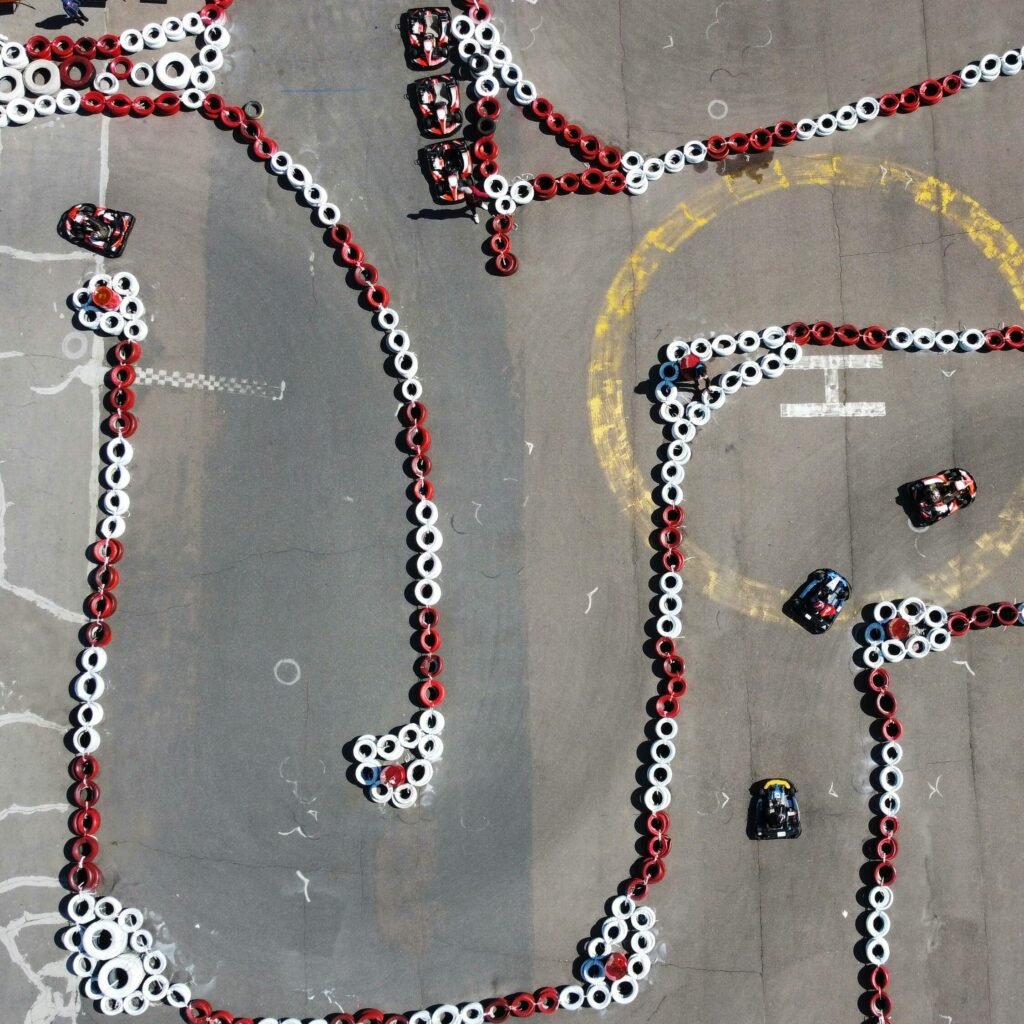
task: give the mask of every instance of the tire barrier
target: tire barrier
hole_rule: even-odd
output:
[[[929,604],[915,596],[896,601],[884,600],[866,610],[861,658],[869,667],[862,679],[867,689],[875,694],[874,709],[881,741],[875,749],[875,760],[880,766],[875,775],[877,815],[873,828],[879,837],[874,843],[876,861],[873,871],[876,884],[865,893],[870,910],[865,922],[865,957],[875,967],[871,978],[872,1006],[884,1006],[887,1015],[893,1006],[888,992],[889,974],[885,967],[890,953],[887,937],[891,927],[891,910],[899,844],[895,837],[899,829],[900,795],[904,779],[901,767],[903,726],[897,716],[898,704],[890,688],[891,676],[884,667],[871,667],[867,652],[880,649],[888,661],[902,660],[901,650],[912,658],[923,658],[930,653],[948,650],[954,639],[996,625],[1005,627],[1024,624],[1024,602],[1001,601],[949,613],[941,605]],[[887,635],[891,638],[878,645],[879,635]]]

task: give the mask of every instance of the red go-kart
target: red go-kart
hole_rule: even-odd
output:
[[[450,9],[445,7],[424,7],[411,9],[403,15],[403,34],[409,53],[411,62],[420,67],[431,68],[442,66],[448,59],[450,44],[449,34],[451,19]]]
[[[919,525],[930,525],[972,503],[977,493],[977,484],[972,475],[961,468],[951,468],[931,476],[917,480],[902,486],[907,500],[906,507],[909,515]]]
[[[462,124],[461,104],[459,88],[453,75],[443,75],[418,79],[412,86],[422,130],[427,134],[444,137],[453,134]]]
[[[136,219],[133,214],[82,202],[65,211],[57,227],[58,234],[66,240],[110,259],[121,256]]]
[[[467,199],[472,193],[472,178],[473,170],[468,143],[462,139],[434,143],[422,151],[431,180],[431,188],[436,202],[444,204],[454,204]]]

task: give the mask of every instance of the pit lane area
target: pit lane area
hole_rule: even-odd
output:
[[[473,220],[433,216],[419,167],[394,3],[259,9],[238,1],[231,14],[235,48],[218,88],[236,101],[258,96],[281,143],[315,169],[381,271],[422,358],[445,543],[446,746],[429,808],[380,811],[345,779],[347,741],[406,721],[411,674],[405,500],[392,395],[377,337],[301,206],[224,134],[193,117],[135,123],[70,118],[2,133],[3,243],[18,252],[71,252],[52,235],[57,213],[105,178],[108,201],[139,216],[124,264],[141,278],[153,320],[145,365],[286,384],[279,398],[153,386],[140,391],[140,433],[103,745],[104,868],[116,896],[147,911],[196,993],[243,1014],[314,1016],[359,1006],[414,1007],[569,981],[577,948],[634,859],[637,750],[655,681],[641,647],[650,621],[652,523],[642,494],[626,492],[595,442],[595,326],[618,268],[678,204],[718,188],[722,210],[639,287],[619,370],[626,435],[645,478],[659,460],[649,375],[668,339],[805,319],[956,327],[1021,319],[1006,270],[965,230],[914,202],[914,183],[863,188],[830,183],[770,190],[774,165],[753,159],[681,174],[638,198],[575,197],[527,207],[514,237],[522,268],[505,282],[487,275]],[[609,1012],[622,1021],[861,1020],[858,903],[868,819],[869,723],[850,663],[857,610],[874,597],[916,593],[954,608],[1015,594],[1021,465],[1016,433],[1018,356],[883,352],[881,369],[840,371],[842,400],[885,403],[884,417],[781,417],[780,405],[822,401],[825,370],[795,373],[739,396],[697,438],[685,485],[689,550],[683,644],[690,687],[680,719],[668,878],[652,890],[662,957],[637,1003]],[[1019,43],[1024,25],[1008,3],[911,11],[779,11],[749,2],[680,12],[674,4],[495,4],[501,28],[544,93],[613,142],[651,152],[718,129],[708,104],[727,104],[730,129],[821,110]],[[1021,1002],[1019,908],[1018,634],[988,632],[893,674],[905,728],[906,783],[891,961],[900,1021],[1009,1020]],[[19,259],[4,251],[0,279],[11,306],[0,350],[26,353],[4,360],[4,578],[45,601],[4,589],[3,714],[65,721],[76,628],[45,605],[77,610],[85,592],[95,392],[78,379],[54,395],[39,394],[82,364],[63,303],[91,262]],[[1015,231],[1018,79],[999,82],[934,108],[777,153],[783,174],[822,153],[935,175]],[[66,756],[56,731],[13,720],[0,734],[11,764],[0,805],[44,806],[64,797]],[[911,532],[893,501],[897,484],[949,464],[970,467],[982,489],[975,506],[922,535]],[[829,563],[851,577],[855,595],[838,627],[816,639],[771,612],[810,569]],[[798,781],[806,825],[799,841],[758,846],[745,839],[746,786],[778,771]],[[58,874],[66,831],[63,814],[8,815],[0,850],[6,879]],[[64,992],[49,927],[18,935],[29,969],[0,958],[0,985],[20,1021],[44,988]],[[499,134],[509,172],[569,167],[572,159],[507,105]],[[52,910],[56,889],[5,889],[0,923]],[[26,10],[1,22],[13,39],[35,31]],[[142,21],[131,4],[110,6],[109,18]]]

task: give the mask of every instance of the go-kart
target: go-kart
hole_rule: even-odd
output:
[[[412,83],[411,87],[422,131],[426,134],[444,137],[453,134],[462,124],[461,104],[459,88],[453,74],[422,78]]]
[[[972,503],[977,494],[977,485],[972,475],[960,468],[951,468],[931,476],[903,485],[905,510],[917,526],[931,525]]]
[[[410,9],[402,17],[402,30],[411,63],[421,67],[430,68],[441,66],[448,60],[450,43],[449,33],[451,20],[450,9],[445,7],[422,7]]]
[[[796,795],[797,789],[791,781],[779,778],[764,781],[756,793],[754,812],[754,835],[756,839],[797,838],[801,833],[800,811]]]
[[[67,241],[109,258],[116,258],[121,256],[135,221],[134,215],[109,208],[83,203],[72,207],[63,214],[57,228],[58,234]]]
[[[452,204],[463,201],[471,195],[473,169],[468,145],[464,139],[440,142],[424,148],[421,152],[430,178],[432,192],[437,203]]]
[[[813,572],[787,602],[786,611],[810,632],[825,633],[837,619],[852,592],[849,581],[833,569],[823,568]]]

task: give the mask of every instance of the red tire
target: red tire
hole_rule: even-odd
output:
[[[156,106],[155,101],[149,96],[143,95],[134,98],[131,102],[131,112],[134,116],[141,117],[147,117],[154,113]]]
[[[51,43],[47,37],[40,35],[36,35],[29,38],[24,45],[28,55],[32,60],[41,59],[50,59],[52,54]]]
[[[192,999],[184,1011],[184,1015],[189,1024],[208,1024],[208,1020],[209,1016],[213,1011],[211,1004],[205,1000],[201,999]]]
[[[136,374],[133,366],[124,364],[118,364],[112,368],[108,375],[110,387],[115,390],[120,389],[128,389],[135,382]]]
[[[90,59],[96,58],[97,52],[97,41],[91,37],[80,37],[74,44],[74,54]]]
[[[596,158],[599,167],[606,171],[611,171],[618,170],[621,165],[621,151],[618,147],[612,146],[604,146],[599,149]]]
[[[880,730],[883,739],[889,742],[895,742],[899,741],[903,734],[903,728],[899,719],[895,717],[886,717],[882,723]]]
[[[683,525],[685,521],[685,510],[682,506],[674,505],[664,506],[661,512],[661,518],[664,525],[672,527],[679,527]]]
[[[504,233],[499,232],[492,235],[488,240],[487,244],[490,251],[494,255],[499,255],[510,251],[512,243],[510,237]]]
[[[484,97],[477,100],[475,104],[475,111],[478,118],[489,118],[496,121],[501,115],[502,107],[501,102],[495,97]]]
[[[871,690],[879,694],[887,692],[890,681],[890,676],[888,671],[883,668],[875,668],[869,671],[867,679],[867,684]]]
[[[624,174],[619,170],[605,171],[605,189],[612,194],[619,194],[625,190],[626,186],[626,179]]]
[[[119,36],[107,33],[100,36],[97,41],[96,46],[96,53],[98,57],[108,60],[118,58],[121,54],[121,48]],[[109,65],[107,70],[110,70]]]
[[[888,93],[879,97],[880,115],[886,117],[894,115],[900,109],[900,97],[892,93]]]
[[[429,475],[432,469],[432,462],[429,456],[424,455],[410,457],[409,462],[409,469],[413,476],[417,478],[421,478]]]
[[[77,55],[67,57],[59,66],[60,83],[66,88],[79,89],[85,89],[93,80],[95,73],[95,69],[92,61],[85,57]]]
[[[487,1000],[484,1006],[485,1020],[489,1022],[498,1022],[506,1020],[510,1014],[510,1008],[507,1000],[499,997]]]
[[[683,658],[674,650],[673,653],[667,656],[662,659],[662,667],[664,674],[667,678],[675,678],[682,677],[685,672],[685,663]]]
[[[559,994],[556,988],[550,987],[546,987],[536,991],[534,995],[536,1011],[541,1014],[545,1015],[555,1013],[559,1007]]]
[[[446,694],[444,685],[438,679],[431,679],[423,681],[418,690],[417,697],[420,704],[426,708],[432,708],[440,706],[444,701]]]
[[[85,892],[94,892],[103,884],[103,877],[102,873],[96,864],[90,861],[86,861],[79,864],[73,865],[68,869],[67,880],[68,886],[74,894],[79,894]]]
[[[747,153],[749,146],[749,138],[746,133],[738,132],[731,135],[726,139],[729,154],[734,155],[739,155]]]
[[[115,93],[106,97],[105,106],[106,111],[113,117],[124,117],[131,113],[133,109],[132,100],[126,95],[122,93]]]
[[[234,130],[240,127],[246,117],[240,107],[225,105],[219,112],[217,116],[218,122],[226,128]]]
[[[561,134],[566,143],[571,146],[575,146],[580,143],[584,135],[583,130],[580,126],[572,123],[567,123],[564,127]]]
[[[806,323],[800,322],[793,322],[786,327],[786,333],[787,339],[801,345],[806,344],[810,337],[810,329]]]
[[[263,128],[260,122],[252,118],[244,117],[237,130],[240,138],[246,142],[251,143],[258,139],[263,137]]]
[[[534,177],[533,184],[536,198],[540,200],[550,199],[555,195],[558,190],[558,183],[554,176],[546,172],[542,172]]]
[[[1024,327],[1017,325],[1011,325],[1003,328],[1003,335],[1007,345],[1013,349],[1019,350],[1024,349]]]
[[[685,677],[673,675],[665,679],[663,686],[666,695],[677,699],[685,695],[687,691],[688,685]]]
[[[984,331],[985,339],[985,350],[990,351],[998,351],[1004,349],[1006,345],[1006,341],[1002,332],[994,329]]]
[[[412,488],[412,492],[417,501],[428,501],[433,500],[434,490],[432,483],[427,478],[423,477],[414,481]]]
[[[1017,624],[1018,618],[1018,611],[1014,604],[1007,602],[1001,602],[996,605],[994,609],[996,621],[999,625],[1006,626],[1012,626]]]
[[[866,347],[873,349],[878,349],[883,348],[888,338],[886,330],[878,325],[873,325],[863,329],[861,333],[861,338]]]
[[[655,641],[654,648],[659,657],[663,659],[671,657],[676,654],[676,647],[675,642],[672,638],[664,637],[660,637]]]
[[[495,215],[488,223],[488,230],[495,235],[499,233],[508,234],[515,228],[515,221],[513,216],[509,215]]]
[[[796,125],[790,121],[780,121],[772,128],[773,141],[776,146],[787,146],[796,140]]]
[[[107,430],[112,434],[117,436],[130,437],[134,435],[138,427],[138,422],[136,417],[130,412],[117,412],[108,417],[106,424]]]
[[[935,105],[943,99],[945,94],[942,86],[940,82],[935,80],[926,80],[917,87],[921,103],[925,105]]]
[[[921,98],[917,87],[912,86],[903,90],[899,98],[899,110],[903,113],[908,113],[916,111],[920,106],[921,102]]]
[[[134,406],[136,398],[134,391],[126,387],[116,387],[109,391],[106,398],[109,407],[115,412],[119,411],[124,412],[128,411]]]
[[[899,847],[898,842],[892,835],[881,837],[875,844],[875,851],[879,860],[884,861],[891,861],[895,859],[898,854]]]
[[[90,548],[90,556],[100,564],[117,563],[123,557],[124,547],[119,540],[111,538],[98,540]]]
[[[669,549],[664,551],[661,557],[661,564],[665,572],[681,572],[685,564],[685,559],[681,550],[677,549]]]
[[[705,143],[707,150],[708,159],[716,161],[724,159],[729,153],[729,145],[725,138],[719,135],[713,135]]]
[[[402,415],[405,422],[410,426],[421,426],[425,424],[428,418],[428,411],[426,406],[420,401],[414,401],[406,404],[402,410]]]
[[[93,835],[100,830],[101,822],[101,816],[99,811],[91,807],[77,810],[71,815],[70,831],[77,836]]]
[[[72,843],[69,852],[69,860],[74,863],[80,863],[84,861],[94,861],[99,854],[100,844],[94,835],[78,836]]]
[[[69,765],[69,772],[76,781],[83,782],[94,780],[98,777],[100,770],[99,760],[93,755],[87,754],[82,754],[75,757]]]
[[[856,345],[861,339],[861,333],[859,329],[850,324],[843,324],[835,328],[835,341],[840,344],[847,345]]]
[[[101,791],[99,785],[92,778],[78,782],[72,789],[71,802],[76,808],[83,809],[93,806],[99,802]]]
[[[764,152],[771,148],[773,144],[773,132],[766,128],[758,128],[751,132],[748,137],[750,150],[756,152]]]
[[[886,815],[879,820],[879,829],[883,837],[895,835],[899,829],[899,822],[897,817]]]
[[[494,139],[493,135],[486,135],[474,143],[473,148],[473,153],[478,162],[497,161],[499,154],[499,147]]]
[[[429,655],[425,655],[417,660],[415,668],[417,675],[423,677],[425,681],[439,676],[443,674],[444,666],[443,658],[437,653]]]
[[[580,189],[580,176],[572,172],[567,172],[557,178],[557,187],[560,194],[576,194]]]
[[[201,18],[205,26],[221,22],[225,19],[224,10],[213,2],[202,7],[199,12]]]
[[[950,633],[954,637],[962,637],[969,631],[971,623],[968,615],[961,611],[957,611],[950,615],[947,622],[947,627]]]
[[[832,323],[825,321],[821,321],[814,323],[811,327],[811,335],[815,343],[822,345],[831,345],[835,339],[836,332]]]
[[[567,124],[566,118],[560,112],[552,111],[545,119],[545,123],[549,131],[556,135],[562,135]]]
[[[870,1000],[870,1010],[873,1016],[882,1021],[888,1021],[893,1005],[892,1001],[886,991],[875,991]]]
[[[128,340],[124,340],[115,345],[111,352],[112,357],[118,365],[126,365],[133,364],[138,361],[142,353],[141,345],[134,341]]]
[[[220,94],[210,93],[204,99],[200,109],[203,116],[211,120],[219,118],[221,112],[225,106],[225,100]]]
[[[877,965],[872,969],[870,980],[871,987],[877,992],[882,991],[888,988],[890,981],[889,973],[886,967],[882,965]]]
[[[895,716],[898,711],[898,703],[894,694],[889,689],[876,694],[875,705],[877,713],[884,718],[891,718]]]
[[[656,712],[658,717],[667,718],[674,718],[678,715],[680,708],[679,702],[675,697],[668,695],[661,695],[656,702]]]
[[[436,629],[430,628],[426,628],[421,630],[417,637],[417,642],[424,653],[429,654],[435,654],[441,647],[443,642],[441,635]]]
[[[592,193],[600,191],[603,187],[605,182],[604,173],[596,168],[589,168],[580,175],[580,190],[586,193]]]
[[[659,533],[658,541],[662,548],[673,549],[680,547],[682,540],[682,536],[680,530],[675,527],[664,527]]]
[[[508,998],[509,1007],[511,1015],[516,1018],[525,1018],[533,1015],[536,1008],[536,1003],[532,994],[525,992],[521,992]]]
[[[995,616],[991,608],[984,605],[980,605],[972,609],[970,616],[970,624],[972,629],[984,629],[990,627],[995,620]]]
[[[375,284],[366,288],[362,294],[367,304],[374,310],[378,310],[390,306],[390,295],[387,289],[383,285]]]
[[[891,861],[877,863],[873,871],[873,876],[876,885],[881,885],[892,886],[896,879],[897,875],[895,867]]]
[[[657,884],[664,879],[666,872],[665,862],[661,858],[649,857],[642,862],[640,878],[649,885]]]
[[[544,121],[553,113],[554,108],[550,101],[544,97],[538,97],[530,105],[530,112],[536,119]]]
[[[159,94],[155,101],[156,113],[163,116],[169,116],[178,113],[181,109],[181,101],[179,96],[173,93],[167,92]]]
[[[251,143],[250,148],[252,155],[258,159],[265,161],[270,159],[278,150],[278,145],[273,138],[263,137]]]
[[[437,609],[432,606],[424,606],[419,611],[417,617],[417,621],[421,629],[434,629],[439,623],[440,615]]]
[[[664,858],[669,854],[671,847],[671,838],[666,835],[657,835],[649,838],[646,847],[649,856],[655,858]]]
[[[423,426],[418,424],[408,428],[405,433],[404,438],[404,443],[407,449],[415,454],[419,455],[429,451],[432,443],[432,439],[429,430]]]
[[[345,266],[351,267],[355,267],[361,264],[364,259],[364,253],[361,247],[353,241],[340,246],[338,251],[339,259]]]
[[[62,61],[74,55],[74,41],[68,35],[59,35],[50,40],[50,47],[52,58],[57,61]]]
[[[601,149],[600,141],[596,136],[590,135],[584,135],[578,140],[577,147],[582,157],[588,162],[597,162]]]
[[[358,288],[367,288],[377,283],[379,279],[379,272],[373,264],[364,262],[355,266],[352,275],[353,280]]]
[[[645,830],[650,835],[667,835],[670,829],[671,821],[669,814],[664,811],[658,811],[648,815],[645,820]]]
[[[513,274],[518,270],[519,262],[517,257],[511,253],[504,253],[495,257],[494,263],[496,272],[502,276],[509,276]]]
[[[959,92],[963,85],[962,79],[955,72],[945,76],[941,81],[943,92],[945,96],[952,96]]]
[[[356,1013],[355,1018],[356,1024],[383,1024],[385,1015],[382,1011],[376,1008],[368,1008],[360,1010]]]
[[[96,566],[91,573],[92,586],[99,590],[118,590],[118,585],[121,581],[121,574],[109,561],[104,564]]]
[[[112,639],[112,629],[106,621],[88,622],[83,628],[83,636],[88,646],[92,646],[103,647],[108,646]]]
[[[117,599],[113,593],[101,592],[95,592],[87,599],[87,607],[90,617],[94,619],[105,619],[115,615],[117,608]]]

